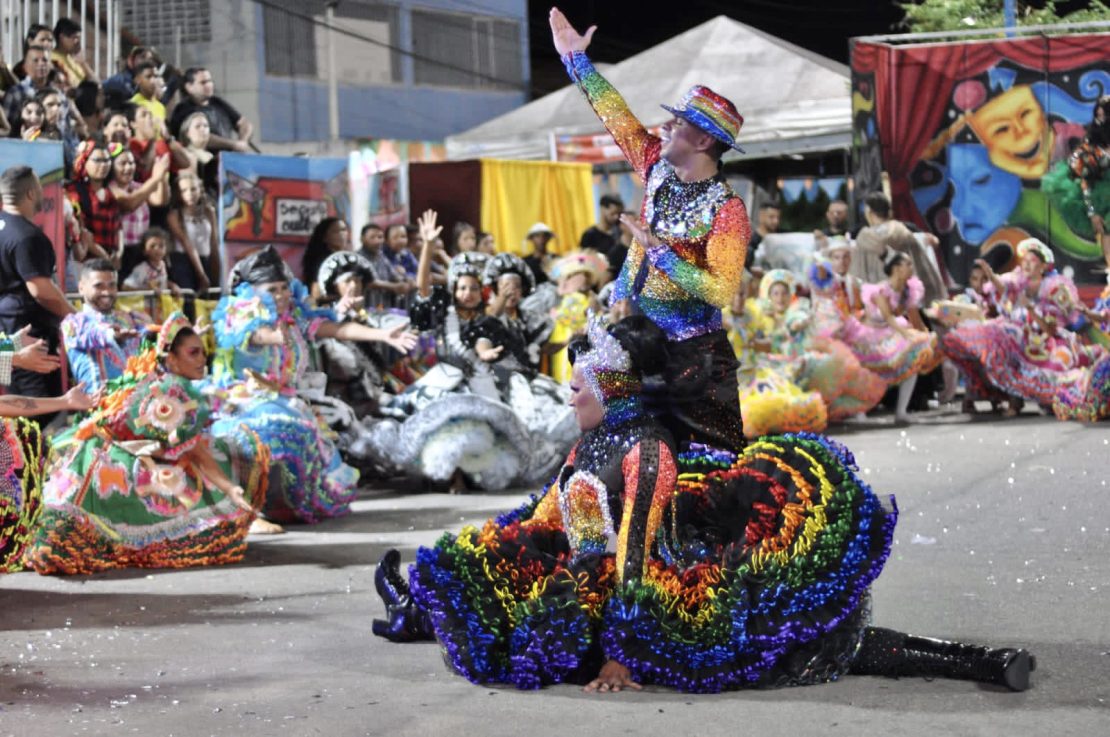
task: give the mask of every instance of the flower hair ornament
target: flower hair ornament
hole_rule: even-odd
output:
[[[175,311],[169,315],[163,324],[158,330],[157,337],[154,348],[158,358],[163,359],[169,354],[172,347],[180,332],[186,328],[196,331],[190,320],[181,311]]]
[[[1054,266],[1055,259],[1053,251],[1048,246],[1038,239],[1030,237],[1023,240],[1018,243],[1016,248],[1019,258],[1031,251],[1036,253],[1042,262],[1050,266]]]
[[[760,282],[759,295],[761,299],[765,300],[769,299],[771,288],[777,283],[781,283],[786,286],[792,298],[796,293],[797,287],[797,279],[793,273],[785,269],[777,268],[769,271],[763,276]]]
[[[600,316],[591,311],[587,320],[587,338],[590,350],[578,355],[574,362],[574,367],[579,370],[588,387],[604,408],[606,421],[619,422],[632,418],[639,412],[642,389],[642,377],[633,368],[631,355],[607,329]]]

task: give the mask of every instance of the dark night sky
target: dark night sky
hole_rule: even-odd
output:
[[[580,32],[592,24],[599,26],[589,49],[594,61],[616,63],[714,17],[722,14],[844,63],[848,62],[848,39],[853,36],[889,33],[902,16],[902,11],[892,2],[885,0],[862,2],[858,0],[746,0],[729,2],[722,0],[682,0],[676,3],[651,3],[640,0],[568,0],[559,6]],[[552,47],[547,17],[552,0],[530,0],[530,38],[534,97],[541,96],[566,84],[566,77]],[[662,9],[662,13],[651,13],[651,7]]]
[[[591,23],[598,26],[590,51],[592,59],[602,62],[616,63],[714,17],[722,14],[843,63],[848,63],[848,40],[853,37],[897,32],[904,13],[893,0],[681,0],[673,3],[651,2],[643,0],[565,0],[560,7],[577,29],[583,32]],[[552,0],[529,0],[533,96],[539,97],[566,85],[566,77],[552,47],[548,19]],[[1057,3],[1058,12],[1065,12],[1088,5],[1084,0],[1064,0]]]

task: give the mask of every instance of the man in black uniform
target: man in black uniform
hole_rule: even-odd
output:
[[[29,336],[44,339],[51,353],[58,349],[60,319],[75,311],[55,282],[56,262],[52,243],[32,219],[42,208],[43,192],[40,182],[30,167],[21,165],[9,168],[0,175],[0,196],[3,206],[0,216],[0,328],[5,334],[12,335],[25,326],[30,326]],[[16,367],[8,391],[14,394],[36,397],[48,397],[61,395],[60,371],[43,374]]]

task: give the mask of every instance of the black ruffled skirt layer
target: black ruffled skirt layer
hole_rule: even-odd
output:
[[[892,500],[885,504],[855,474],[854,460],[844,448],[820,436],[789,435],[756,440],[739,456],[703,448],[681,455],[679,484],[666,508],[642,578],[618,583],[612,554],[573,559],[559,522],[532,518],[537,499],[518,510],[421,549],[410,571],[414,599],[428,612],[451,667],[474,683],[512,683],[521,688],[590,680],[606,658],[626,665],[636,681],[694,692],[823,682],[848,671],[868,618],[868,590],[888,557],[896,516]]]

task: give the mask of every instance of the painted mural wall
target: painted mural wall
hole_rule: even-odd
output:
[[[1063,216],[1049,195],[1054,178],[1065,177],[1065,159],[1082,139],[1098,96],[1110,93],[1110,33],[976,42],[896,46],[858,42],[852,46],[853,156],[856,199],[882,188],[882,173],[887,173],[896,216],[930,230],[942,239],[947,267],[957,281],[964,281],[974,259],[1003,243],[1013,245],[1027,236],[1037,236],[1054,247],[1060,266],[1082,283],[1101,281],[1102,256],[1088,220]]]

